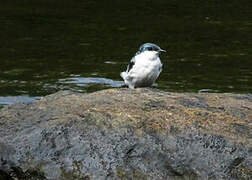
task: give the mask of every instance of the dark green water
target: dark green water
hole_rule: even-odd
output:
[[[122,83],[119,73],[125,69],[127,64],[140,45],[146,42],[154,42],[169,52],[161,57],[164,67],[155,87],[167,91],[184,92],[197,92],[201,90],[212,92],[252,93],[252,0],[228,0],[224,1],[214,0],[209,1],[183,0],[179,1],[173,0],[141,0],[137,1],[121,0],[106,0],[102,1],[78,0],[2,0],[0,7],[0,104],[7,104],[19,101],[29,102],[35,98],[61,90],[69,89],[82,92],[90,92],[111,87],[119,87]]]

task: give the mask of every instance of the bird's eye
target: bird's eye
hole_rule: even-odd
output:
[[[151,51],[154,49],[152,47],[148,47],[148,50]]]

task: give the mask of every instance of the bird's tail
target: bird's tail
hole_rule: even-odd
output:
[[[120,75],[124,80],[125,85],[131,89],[134,89],[134,84],[133,86],[130,80],[129,82],[129,77],[127,72],[121,72]]]
[[[120,75],[125,81],[126,79],[127,73],[125,72],[121,72]]]

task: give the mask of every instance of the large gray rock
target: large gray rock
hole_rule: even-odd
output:
[[[252,124],[252,95],[216,94],[169,93],[151,89],[110,89],[88,94],[83,94],[66,91],[62,91],[48,96],[36,102],[29,104],[16,104],[8,106],[0,110],[0,179],[61,179],[65,180],[76,179],[252,179],[252,133],[251,128]]]

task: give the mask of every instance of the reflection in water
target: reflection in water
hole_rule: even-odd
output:
[[[62,90],[72,90],[84,92],[90,92],[111,87],[118,87],[122,81],[119,75],[125,68],[139,46],[146,42],[152,42],[158,44],[169,52],[161,57],[164,67],[155,87],[166,91],[187,92],[209,91],[210,92],[252,93],[252,15],[249,0],[227,2],[223,1],[171,1],[157,0],[149,2],[145,0],[135,1],[122,0],[94,1],[42,0],[27,0],[23,1],[13,0],[2,2],[0,8],[0,18],[1,26],[0,37],[1,41],[0,56],[0,97],[13,96],[24,97],[24,102],[26,96],[31,97],[42,96]]]

